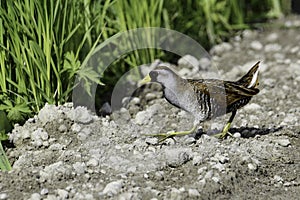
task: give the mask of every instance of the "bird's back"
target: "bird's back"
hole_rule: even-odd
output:
[[[206,119],[209,119],[220,116],[238,109],[244,106],[251,100],[252,96],[256,95],[259,91],[258,87],[258,75],[259,61],[249,70],[247,74],[237,81],[224,81],[216,79],[201,79],[195,80],[191,79],[187,79],[188,82],[194,90],[197,97],[199,106],[202,111],[206,116]],[[194,115],[198,115],[195,112]]]

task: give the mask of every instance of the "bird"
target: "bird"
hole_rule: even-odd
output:
[[[194,120],[193,127],[189,130],[185,131],[173,132],[154,134],[150,134],[150,136],[156,136],[162,138],[158,141],[161,142],[168,138],[172,138],[175,136],[187,135],[195,132],[197,128],[201,123],[226,114],[231,112],[231,116],[221,132],[213,136],[222,139],[230,135],[229,130],[233,120],[237,112],[237,110],[249,103],[253,96],[259,93],[259,67],[260,61],[258,61],[246,74],[236,81],[229,81],[217,79],[186,79],[181,77],[172,70],[167,65],[159,65],[140,81],[140,84],[145,84],[150,82],[159,84],[162,86],[164,98],[172,105],[188,112],[194,116]]]

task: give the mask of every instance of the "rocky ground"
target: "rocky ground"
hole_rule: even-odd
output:
[[[13,165],[13,170],[9,172],[0,172],[0,199],[122,199],[300,199],[300,129],[299,125],[300,109],[300,17],[292,17],[275,23],[268,28],[257,31],[245,31],[231,39],[228,43],[223,43],[211,49],[212,60],[203,59],[198,62],[197,67],[184,66],[184,70],[178,70],[179,74],[189,77],[201,76],[209,73],[206,67],[212,63],[217,66],[223,79],[235,80],[245,73],[258,60],[262,61],[260,77],[260,93],[252,99],[250,103],[238,112],[230,131],[235,136],[222,140],[200,133],[167,140],[159,145],[156,138],[142,136],[145,134],[191,129],[192,119],[187,113],[172,106],[163,99],[161,91],[152,85],[149,92],[132,99],[128,105],[110,116],[104,117],[95,116],[82,107],[72,108],[72,104],[61,106],[46,105],[37,116],[29,120],[22,126],[16,126],[9,136],[15,147],[6,149],[8,156]],[[220,130],[229,116],[209,122],[203,128],[205,133],[209,133],[213,130]],[[180,66],[185,65],[184,60],[180,60]]]

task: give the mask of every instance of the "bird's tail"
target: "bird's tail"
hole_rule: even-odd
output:
[[[248,72],[248,73],[238,80],[237,83],[242,85],[247,88],[256,88],[259,84],[258,76],[259,74],[259,67],[260,61],[258,61]]]

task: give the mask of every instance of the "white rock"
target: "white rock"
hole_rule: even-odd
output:
[[[220,171],[220,172],[225,170],[225,169],[224,165],[220,163],[217,163],[213,165],[212,168],[217,169]]]
[[[268,42],[275,42],[278,38],[279,37],[277,33],[272,33],[268,35],[266,39]]]
[[[135,123],[139,125],[141,125],[145,124],[149,121],[150,117],[146,111],[141,111],[137,113],[135,119]]]
[[[87,166],[95,167],[98,166],[99,163],[97,159],[93,158],[92,158],[87,162]]]
[[[192,152],[190,148],[176,148],[172,149],[166,149],[165,152],[165,156],[167,164],[172,167],[176,167],[180,166],[188,161],[192,158]]]
[[[184,56],[178,60],[178,66],[181,67],[186,67],[191,68],[191,69],[196,67],[197,69],[199,65],[199,64],[198,60],[194,57],[190,55],[186,55]]]
[[[205,57],[204,57],[200,59],[199,62],[199,66],[201,70],[207,70],[211,65],[211,60],[209,58]]]
[[[211,49],[211,53],[216,55],[220,55],[224,53],[225,52],[230,51],[232,49],[232,45],[230,43],[224,42],[218,45],[216,45]]]
[[[40,193],[42,195],[47,195],[49,192],[50,191],[46,188],[43,188]]]
[[[68,191],[61,189],[57,189],[56,191],[58,195],[60,198],[61,199],[67,199],[69,195],[68,192]]]
[[[189,197],[199,197],[200,195],[200,194],[197,189],[188,189],[188,193]]]
[[[59,198],[54,195],[50,194],[46,196],[48,197],[45,198],[45,200],[59,200]]]
[[[67,131],[67,126],[63,124],[59,126],[58,130],[62,133]]]
[[[290,139],[277,139],[275,142],[280,145],[280,146],[285,147],[289,146],[291,144],[289,140]]]
[[[275,175],[273,179],[277,182],[283,182],[283,178],[278,175]]]
[[[272,44],[267,44],[264,49],[266,52],[277,52],[281,50],[282,48],[282,46],[276,43]]]
[[[197,170],[198,175],[199,174],[203,174],[203,172],[207,170],[207,167],[205,166],[200,168]]]
[[[197,155],[193,157],[193,162],[192,160],[193,165],[198,165],[202,163],[203,161],[203,157],[199,155]]]
[[[261,106],[255,103],[249,103],[251,104],[247,104],[244,108],[245,110],[250,111],[256,111],[261,109]]]
[[[86,170],[86,166],[84,162],[77,162],[72,165],[74,169],[77,174],[83,174],[85,171]]]
[[[105,187],[103,191],[103,195],[104,194],[111,196],[118,194],[121,190],[123,186],[123,180],[119,180],[115,181],[108,183]]]
[[[154,145],[158,143],[158,138],[154,137],[149,137],[145,139],[145,141],[147,144]]]
[[[38,200],[42,199],[40,194],[38,193],[35,193],[31,194],[31,196],[29,200]],[[0,199],[2,199],[1,197]]]
[[[257,168],[258,167],[254,164],[250,163],[249,162],[248,167],[250,170],[256,170]]]
[[[234,138],[241,138],[241,133],[237,132],[236,131],[233,135]]]
[[[76,133],[77,133],[81,130],[81,126],[77,123],[75,123],[71,126],[71,130]]]
[[[212,177],[212,180],[217,183],[220,182],[220,178],[216,177]]]
[[[256,36],[257,34],[257,32],[247,29],[248,30],[244,30],[242,34],[243,38],[252,38]]]
[[[61,116],[61,115],[58,111],[57,107],[55,105],[51,105],[47,104],[39,111],[38,116],[38,118],[43,124],[47,124],[46,123],[60,118]]]
[[[69,118],[74,121],[79,123],[88,124],[92,122],[93,121],[93,117],[92,116],[89,112],[86,107],[78,106],[78,107],[66,113],[68,118]]]
[[[85,140],[90,136],[91,132],[90,128],[84,128],[78,133],[77,138],[82,141]]]
[[[254,50],[260,50],[264,47],[263,46],[259,41],[253,41],[250,43],[250,47]]]
[[[211,179],[213,175],[213,171],[211,170],[207,172],[204,177],[206,179]]]

